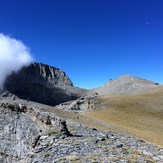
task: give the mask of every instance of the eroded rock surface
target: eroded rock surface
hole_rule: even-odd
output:
[[[72,111],[80,113],[92,111],[96,110],[95,109],[97,100],[98,94],[93,94],[89,96],[84,96],[79,98],[79,99],[67,102],[61,104],[56,106],[57,108],[68,111]]]
[[[163,149],[153,145],[145,143],[144,141],[131,137],[126,136],[108,131],[102,131],[80,124],[69,119],[65,120],[51,112],[43,112],[41,108],[43,105],[36,104],[37,106],[30,102],[21,100],[17,98],[17,100],[13,100],[13,95],[8,98],[0,98],[0,162],[6,163],[10,162],[15,163],[34,163],[38,162],[40,163],[45,162],[49,163],[64,162],[84,162],[82,163],[95,162],[99,163],[102,162],[122,162],[126,163],[131,162],[139,162],[143,163],[152,162],[163,163]]]
[[[30,66],[22,68],[18,73],[14,73],[7,78],[5,84],[5,88],[9,91],[16,95],[20,98],[26,99],[46,104],[50,105],[54,105],[79,98],[79,97],[86,91],[81,89],[74,87],[72,82],[69,78],[64,72],[59,69],[45,64],[38,63],[34,63],[30,65]]]
[[[1,97],[0,102],[0,162],[6,163],[11,162],[27,162],[28,154],[30,154],[35,147],[36,147],[40,137],[43,133],[51,130],[51,128],[54,129],[59,128],[59,123],[60,125],[61,118],[47,113],[42,112],[41,113],[39,109],[32,106],[26,102],[22,102],[22,100],[13,100],[14,95],[10,94],[8,98]]]

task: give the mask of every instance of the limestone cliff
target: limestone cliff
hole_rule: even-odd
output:
[[[80,89],[78,89],[74,87],[72,82],[69,78],[64,72],[59,69],[45,64],[39,63],[34,63],[29,66],[22,69],[18,72],[11,75],[6,79],[5,86],[6,89],[16,95],[20,98],[26,99],[42,103],[51,105],[55,105],[63,102],[71,100],[76,99],[81,96],[80,95]]]

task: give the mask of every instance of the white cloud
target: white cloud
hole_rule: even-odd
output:
[[[29,48],[23,44],[23,42],[14,38],[12,38],[8,36],[1,33],[0,34],[0,87],[2,90],[4,82],[7,76],[11,74],[12,72],[16,72],[24,66],[26,66],[30,65],[33,60],[32,56],[31,56]]]

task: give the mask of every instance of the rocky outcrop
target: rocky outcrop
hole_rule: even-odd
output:
[[[61,104],[56,106],[57,108],[67,111],[72,111],[80,113],[94,111],[95,109],[96,104],[98,101],[97,99],[98,95],[96,94],[92,94],[91,96],[87,96],[81,97],[79,99],[67,102]]]
[[[42,112],[37,108],[29,104],[18,99],[13,101],[11,94],[10,93],[10,97],[5,98],[1,96],[0,103],[0,152],[0,162],[14,162],[12,163],[21,162],[27,162],[28,158],[28,157],[32,152],[35,147],[39,145],[40,144],[38,144],[41,138],[41,135],[45,132],[49,133],[51,129],[53,130],[58,128],[59,131],[60,122],[64,120],[61,118],[50,113]]]
[[[55,128],[49,132],[48,129],[44,129],[43,124],[42,125],[32,120],[32,117],[27,114],[21,113],[16,112],[18,111],[9,111],[4,108],[0,108],[1,113],[0,116],[0,162],[6,163],[10,162],[15,163],[28,162],[26,163],[45,162],[49,163],[52,162],[114,162],[140,162],[144,163],[149,162],[156,162],[161,163],[163,160],[162,153],[163,155],[163,150],[153,145],[147,144],[144,141],[111,132],[110,131],[102,132],[80,124],[71,122],[68,126],[73,129],[72,134],[75,136],[70,136],[64,121],[60,121],[63,122],[61,128],[61,133]],[[10,117],[9,119],[6,117]]]
[[[139,140],[133,137],[126,136],[109,131],[101,131],[97,129],[80,124],[72,120],[67,117],[66,119],[57,115],[56,112],[49,112],[54,108],[49,106],[44,113],[44,105],[19,99],[18,97],[14,101],[14,95],[5,92],[0,98],[0,162],[5,163],[26,163],[45,162],[49,163],[54,162],[139,162],[143,163],[152,162],[163,163],[163,149],[153,145],[145,143],[143,140]],[[82,120],[89,122],[86,118]]]
[[[80,95],[82,91],[81,89],[77,88],[74,87],[72,82],[64,72],[57,68],[40,63],[34,63],[29,66],[22,69],[17,73],[14,73],[7,78],[5,82],[5,88],[9,91],[16,95],[20,98],[26,99],[37,102],[51,105],[55,105],[64,102],[71,100],[77,99]]]

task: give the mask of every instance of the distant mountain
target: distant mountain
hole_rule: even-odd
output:
[[[5,89],[19,97],[19,98],[26,99],[37,102],[50,105],[56,105],[68,101],[77,99],[81,96],[85,95],[89,95],[98,93],[100,95],[108,95],[106,96],[115,95],[132,95],[146,92],[151,91],[159,90],[160,88],[157,83],[137,77],[129,75],[124,75],[114,80],[111,80],[102,86],[91,90],[87,91],[83,89],[74,87],[73,83],[70,79],[66,74],[66,73],[59,69],[45,64],[39,63],[32,63],[30,66],[22,68],[18,73],[14,73],[7,78],[5,82]]]
[[[163,162],[161,153],[162,148],[155,145],[145,143],[144,140],[151,140],[151,143],[157,143],[162,146],[162,126],[163,100],[162,91],[149,95],[138,95],[136,99],[134,96],[108,97],[98,96],[97,92],[104,95],[115,94],[128,94],[139,93],[150,89],[159,87],[156,83],[131,76],[124,76],[112,81],[111,80],[102,87],[88,91],[75,87],[67,75],[59,69],[54,67],[39,63],[34,63],[29,66],[22,69],[17,73],[14,73],[6,78],[5,86],[8,91],[3,90],[0,95],[0,163],[41,162],[63,162],[105,162],[112,161],[117,162],[121,161],[121,157],[117,160],[120,154],[125,161],[134,161],[130,159],[132,155],[135,156],[134,162],[140,162],[145,163],[148,159],[154,162]],[[138,139],[134,138],[129,133],[137,134]],[[54,105],[61,104],[54,107],[44,105],[45,104]],[[106,152],[106,149],[111,150],[111,152]],[[71,101],[73,98],[78,100]],[[23,100],[28,99],[33,101]],[[85,94],[89,92],[91,94]],[[97,158],[97,153],[99,154]]]
[[[124,75],[114,80],[109,80],[109,82],[108,82],[102,86],[91,90],[90,92],[95,92],[99,94],[110,95],[132,95],[146,92],[147,91],[160,89],[158,87],[158,83],[157,83],[147,80],[137,77],[129,75]]]
[[[72,82],[66,74],[66,73],[59,69],[45,64],[39,63],[34,63],[30,65],[30,66],[22,68],[18,73],[14,73],[7,78],[5,82],[5,88],[12,93],[23,99],[29,99],[29,100],[38,102],[51,105],[56,105],[60,103],[79,98],[84,90],[77,88],[74,87]]]

